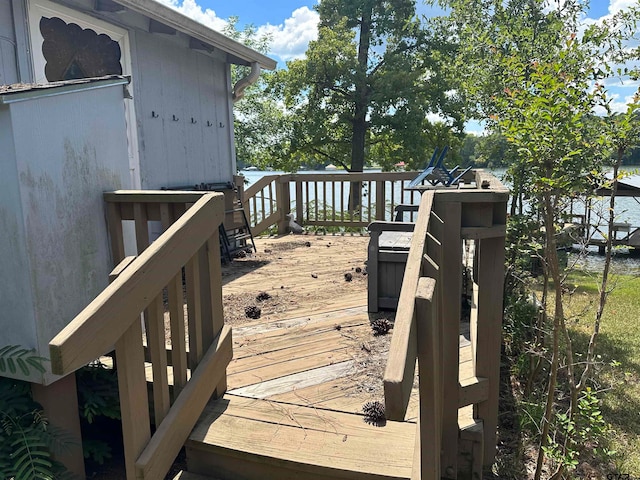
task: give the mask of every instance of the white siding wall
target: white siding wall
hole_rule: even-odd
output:
[[[224,60],[216,59],[188,48],[188,39],[184,36],[169,36],[136,32],[134,46],[135,50],[134,77],[136,108],[138,119],[142,187],[151,189],[166,186],[188,185],[203,182],[231,181],[233,173],[230,129],[234,126],[229,124],[230,95],[226,73],[228,68]]]
[[[24,290],[25,306],[20,299],[16,307],[24,316],[12,318],[0,317],[0,328],[8,332],[17,324],[23,324],[10,342],[37,348],[42,356],[48,357],[48,342],[107,285],[112,263],[110,256],[102,192],[117,189],[128,184],[128,166],[122,85],[29,100],[12,104],[1,113],[10,113],[11,132],[14,154],[9,157],[8,166],[12,177],[5,182],[14,186],[0,196],[0,211],[13,213],[6,222],[15,231],[16,241],[5,242],[4,247],[17,257],[0,270],[0,295],[8,296],[18,288]],[[28,302],[33,305],[29,316]],[[43,381],[49,382],[52,378],[48,375]],[[6,343],[4,334],[0,343]],[[0,304],[6,305],[3,297]]]

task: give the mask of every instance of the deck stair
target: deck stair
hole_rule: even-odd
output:
[[[414,451],[416,427],[413,423],[387,421],[383,427],[365,423],[363,416],[293,404],[228,395],[210,403],[186,443],[187,461],[190,472],[207,475],[214,475],[221,480],[250,479],[358,479],[376,480],[407,479],[411,477],[411,468]]]

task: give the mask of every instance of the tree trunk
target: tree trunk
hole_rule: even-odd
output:
[[[369,101],[368,82],[367,72],[371,37],[372,4],[367,2],[363,8],[360,26],[358,53],[358,64],[355,81],[355,95],[352,140],[351,163],[350,172],[363,172],[365,152],[365,144],[368,127],[367,122],[367,114]],[[361,202],[361,182],[352,182],[351,186],[349,204],[349,211],[359,210]]]
[[[556,389],[560,350],[561,321],[563,317],[562,288],[559,263],[555,233],[555,220],[553,204],[551,194],[547,192],[543,196],[544,201],[545,245],[545,255],[550,276],[554,283],[555,299],[552,339],[552,359],[550,367],[545,409],[542,425],[542,431],[534,480],[540,480],[545,456],[544,450],[548,443],[548,438],[555,400],[555,389]]]

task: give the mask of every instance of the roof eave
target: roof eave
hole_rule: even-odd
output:
[[[262,69],[274,70],[277,65],[276,61],[200,23],[195,21],[171,8],[159,3],[155,0],[113,0],[119,4],[188,35],[198,40],[228,53],[228,57],[231,62],[246,65],[257,62]]]

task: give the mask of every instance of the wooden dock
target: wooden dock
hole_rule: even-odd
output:
[[[273,301],[263,309],[263,318],[247,323],[233,322],[233,359],[227,369],[228,390],[223,398],[210,402],[186,445],[190,472],[225,478],[410,478],[413,460],[418,406],[416,383],[404,422],[385,421],[382,427],[365,423],[361,407],[368,401],[384,401],[383,374],[392,330],[387,336],[374,336],[367,311],[366,276],[354,270],[364,266],[368,238],[357,236],[286,236],[257,240],[258,252],[254,257],[237,260],[223,269],[223,296],[235,299],[245,293],[248,300],[258,292],[270,293]],[[467,338],[460,337],[460,377],[462,382],[472,374],[470,343]],[[460,428],[473,423],[470,406],[459,411]],[[394,445],[394,455],[386,455],[387,445]],[[304,305],[291,301],[302,298],[310,299]],[[344,273],[353,273],[352,281],[345,281]],[[247,435],[238,435],[238,431],[251,432]],[[393,316],[389,312],[374,316]]]

